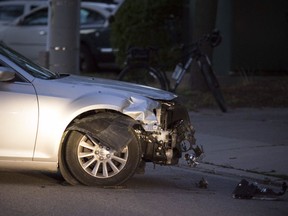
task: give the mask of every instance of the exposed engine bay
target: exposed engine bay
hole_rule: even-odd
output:
[[[76,130],[84,133],[96,142],[100,142],[106,146],[117,151],[119,151],[127,145],[131,140],[131,131],[127,130],[127,128],[133,128],[141,143],[142,151],[142,160],[145,162],[153,162],[154,164],[167,165],[173,165],[177,164],[183,153],[193,149],[194,153],[190,154],[185,154],[185,159],[190,166],[194,166],[198,164],[198,161],[202,159],[203,155],[203,149],[196,145],[194,135],[195,131],[190,122],[190,119],[187,111],[185,107],[176,101],[158,101],[157,106],[154,106],[154,109],[149,111],[149,115],[146,114],[146,118],[144,119],[145,114],[133,111],[133,115],[137,116],[141,116],[141,120],[129,119],[128,121],[127,117],[116,114],[110,113],[108,118],[104,113],[104,116],[99,113],[83,122],[77,123],[70,127],[70,130]],[[153,101],[153,105],[155,105],[155,101]],[[100,129],[99,131],[99,125],[101,125]],[[95,128],[98,128],[96,132]]]
[[[197,160],[200,160],[203,156],[203,151],[200,147],[195,144],[195,140],[194,135],[195,131],[193,127],[190,122],[189,116],[185,108],[181,105],[177,103],[173,102],[162,102],[160,109],[156,110],[156,115],[159,120],[160,125],[154,125],[154,127],[144,127],[147,131],[142,131],[136,130],[141,140],[144,154],[142,159],[147,162],[152,162],[156,164],[167,165],[174,165],[178,163],[178,159],[182,157],[182,153],[190,150],[194,150],[194,154],[189,155],[189,163],[187,159],[186,159],[189,165],[193,166],[197,164]],[[184,156],[187,157],[187,154]]]

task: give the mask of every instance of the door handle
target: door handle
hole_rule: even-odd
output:
[[[47,33],[48,32],[41,30],[43,31],[39,31],[39,35],[46,35]]]

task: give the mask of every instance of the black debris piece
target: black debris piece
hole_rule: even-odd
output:
[[[203,178],[199,181],[198,186],[200,188],[207,189],[208,185],[208,182],[205,178],[201,177]]]
[[[268,188],[262,187],[264,188],[259,187],[257,183],[256,182],[250,183],[247,180],[243,179],[238,184],[234,190],[232,194],[232,197],[236,199],[251,199],[270,200],[277,200],[281,197],[280,196],[284,195],[287,189],[287,185],[286,182],[283,182],[282,187],[282,191],[276,192],[271,189],[272,188]]]

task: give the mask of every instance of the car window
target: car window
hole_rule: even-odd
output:
[[[44,79],[54,79],[59,78],[59,74],[48,70],[34,63],[30,60],[13,50],[4,44],[0,42],[1,43],[0,50],[0,54],[4,55],[5,56],[15,63],[17,65],[22,68],[31,75],[37,78]]]
[[[26,16],[24,20],[20,23],[23,25],[47,25],[48,23],[48,9],[46,8],[39,10],[33,13],[28,16]]]
[[[98,24],[100,25],[105,23],[105,17],[103,15],[96,11],[91,10],[84,8],[83,7],[80,11],[80,23],[81,25],[90,24]]]
[[[11,21],[22,15],[24,11],[24,6],[22,5],[6,5],[4,6],[0,6],[0,20],[3,21]]]
[[[100,25],[105,23],[105,17],[101,14],[99,12],[84,8],[82,8],[80,12],[80,23],[81,25],[90,24],[98,24]],[[45,8],[44,9],[36,11],[37,12],[33,13],[26,17],[25,18],[21,23],[23,25],[48,25],[48,10],[49,9]]]
[[[39,7],[39,5],[35,5],[34,4],[30,5],[30,10],[32,10],[38,7]]]

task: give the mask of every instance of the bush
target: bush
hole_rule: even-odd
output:
[[[146,47],[152,46],[160,49],[159,50],[160,62],[166,62],[169,58],[169,62],[176,57],[174,53],[171,53],[171,48],[180,43],[181,43],[182,17],[183,7],[183,0],[139,0],[126,0],[116,13],[114,22],[111,24],[112,28],[111,41],[113,47],[118,49],[119,51],[117,55],[117,62],[121,64],[124,62],[126,54],[127,48],[134,46],[148,48]]]

